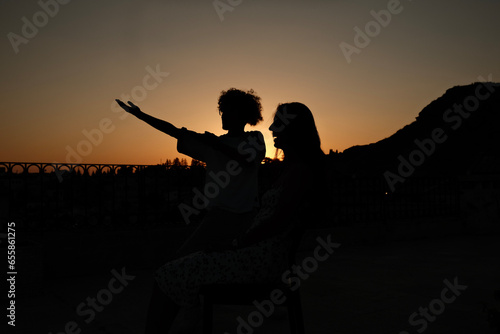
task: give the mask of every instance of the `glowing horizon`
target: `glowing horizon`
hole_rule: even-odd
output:
[[[264,122],[245,130],[260,130],[265,136],[268,157],[274,158],[274,149],[269,127],[272,115],[278,103],[297,101],[306,104],[314,114],[324,153],[379,141],[412,122],[421,110],[451,87],[476,82],[480,76],[500,81],[500,49],[495,32],[500,32],[500,22],[495,18],[500,9],[500,2],[467,0],[457,4],[450,0],[438,3],[385,1],[291,1],[270,4],[264,1],[243,2],[231,11],[218,12],[211,2],[200,1],[185,3],[131,0],[127,2],[111,0],[101,4],[73,2],[58,6],[56,13],[34,27],[38,31],[28,38],[26,25],[43,19],[43,9],[38,1],[10,2],[3,5],[1,25],[5,37],[0,46],[3,55],[1,87],[3,93],[0,129],[0,161],[17,162],[67,162],[68,151],[80,151],[81,163],[154,164],[176,157],[190,159],[176,151],[176,141],[131,116],[123,117],[113,99],[131,100],[151,115],[198,132],[224,133],[217,110],[217,99],[221,91],[233,87],[245,90],[252,89],[262,98]],[[25,39],[26,43],[12,43],[14,34]]]

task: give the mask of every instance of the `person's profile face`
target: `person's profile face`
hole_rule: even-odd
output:
[[[227,127],[227,121],[228,123],[226,113],[222,113],[221,115],[222,127],[224,130],[228,130]]]
[[[277,114],[274,118],[273,122],[269,128],[269,129],[272,133],[272,135],[274,139],[274,145],[276,148],[283,149],[285,145],[286,136],[285,133],[285,125],[278,115]]]
[[[222,124],[222,128],[225,130],[229,130],[234,127],[234,117],[232,117],[230,113],[226,112],[223,112],[221,116]]]

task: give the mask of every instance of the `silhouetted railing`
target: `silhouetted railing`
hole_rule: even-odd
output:
[[[27,163],[0,162],[0,219],[16,221],[17,226],[37,230],[88,228],[117,228],[167,226],[187,223],[179,210],[180,202],[191,206],[195,189],[203,190],[205,170],[203,166],[163,165],[85,164]],[[388,193],[384,178],[366,178],[338,177],[333,174],[325,184],[330,194],[329,220],[333,223],[347,224],[358,222],[373,222],[390,219],[411,218],[446,215],[458,215],[460,211],[460,183],[454,178],[431,178],[407,180],[395,193]],[[268,188],[279,173],[279,164],[263,164],[259,176],[261,193]],[[192,215],[189,222],[194,222],[202,216]]]
[[[15,220],[18,226],[24,226],[34,229],[71,228],[97,225],[104,226],[126,227],[139,224],[143,226],[173,224],[182,220],[177,206],[182,202],[188,202],[192,197],[193,187],[200,187],[204,181],[204,168],[200,166],[162,165],[85,164],[33,163],[20,163],[0,162],[0,177],[1,219]]]

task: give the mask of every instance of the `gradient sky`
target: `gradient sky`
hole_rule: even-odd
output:
[[[219,16],[212,0],[142,0],[71,1],[59,7],[56,14],[44,21],[40,2],[31,0],[3,0],[0,5],[1,99],[0,144],[0,161],[39,162],[74,162],[77,158],[67,155],[73,149],[84,163],[158,164],[168,158],[186,157],[176,152],[176,140],[152,128],[131,116],[125,118],[112,107],[113,100],[135,92],[137,100],[131,99],[147,113],[199,132],[207,131],[223,135],[216,103],[221,90],[232,87],[255,90],[262,99],[264,121],[254,128],[263,132],[268,145],[267,156],[274,156],[269,127],[273,111],[280,102],[300,101],[309,106],[315,116],[325,152],[371,143],[383,139],[414,120],[420,110],[451,87],[479,81],[479,76],[500,82],[500,0],[403,0],[388,24],[372,31],[369,43],[352,56],[349,64],[340,47],[342,42],[355,46],[355,26],[364,31],[367,23],[374,20],[371,11],[385,10],[396,0],[308,1],[220,0],[231,8]],[[11,38],[23,38],[23,26],[35,19],[39,24],[38,32],[17,46],[17,54]],[[148,70],[157,68],[168,73],[156,87],[151,77],[143,86]],[[90,144],[83,131],[95,134],[101,125],[107,132]],[[55,0],[41,1],[54,11]],[[24,34],[35,33],[24,27]],[[146,96],[137,95],[145,90]]]

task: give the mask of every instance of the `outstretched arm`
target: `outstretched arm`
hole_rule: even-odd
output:
[[[155,128],[177,139],[180,135],[181,130],[170,123],[159,119],[149,115],[141,111],[138,106],[129,101],[126,104],[120,100],[116,99],[116,102],[127,112],[133,115]]]

